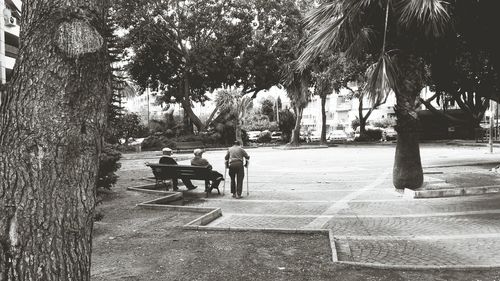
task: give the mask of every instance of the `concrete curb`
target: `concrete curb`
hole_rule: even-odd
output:
[[[156,185],[154,184],[151,185],[141,186],[127,187],[126,189],[129,191],[133,191],[145,193],[149,194],[166,195],[172,194],[175,193],[179,193],[177,192],[171,192],[162,190],[158,190],[145,188],[143,187],[149,186],[147,187],[151,186],[153,187]]]
[[[460,265],[440,266],[436,265],[436,266],[432,265],[428,266],[429,265],[403,265],[389,264],[369,263],[346,261],[338,261],[337,264],[347,265],[366,268],[383,269],[388,269],[411,270],[477,270],[492,269],[496,269],[500,268],[500,265]]]
[[[184,227],[188,229],[192,229],[210,231],[224,231],[247,232],[261,232],[268,233],[291,234],[326,234],[330,233],[328,229],[303,229],[289,228],[291,229],[285,228],[257,228],[235,227],[228,227],[206,226],[198,226],[192,227],[192,225],[185,225]]]
[[[464,162],[453,164],[444,164],[438,165],[440,164],[435,165],[431,165],[423,166],[423,169],[439,168],[456,167],[469,166],[488,165],[493,165],[498,166],[496,165],[500,164],[500,161],[496,161],[488,160],[489,161],[479,162]]]
[[[328,232],[330,244],[332,255],[332,261],[335,263],[339,262],[336,245],[335,238],[332,230],[330,229]]]
[[[273,149],[284,150],[298,150],[317,149],[322,149],[329,148],[329,146],[327,145],[301,145],[296,147],[292,146],[285,146],[273,147]]]
[[[196,219],[183,226],[183,228],[188,228],[188,229],[193,226],[197,226],[198,227],[206,225],[213,221],[219,217],[222,216],[222,212],[220,208],[216,208],[211,210],[211,211]]]
[[[481,186],[479,187],[468,187],[448,189],[424,190],[416,190],[404,189],[403,198],[417,199],[426,198],[433,198],[452,197],[461,196],[478,195],[500,193],[500,186]]]
[[[181,206],[158,204],[160,202],[170,202],[182,199],[182,192],[172,192],[142,189],[139,186],[127,188],[129,190],[148,193],[161,194],[169,194],[153,200],[138,204],[137,207],[148,209],[154,209],[186,211],[205,214],[181,227],[186,230],[205,231],[222,231],[245,232],[259,232],[270,233],[293,234],[320,234],[327,235],[329,241],[333,264],[341,265],[354,266],[366,268],[387,269],[414,270],[441,270],[445,269],[449,270],[498,269],[500,265],[451,265],[447,266],[441,265],[432,266],[426,265],[405,265],[391,264],[369,263],[339,260],[336,242],[338,240],[347,240],[347,238],[356,239],[356,236],[335,236],[332,229],[300,229],[294,228],[290,229],[284,228],[256,228],[234,227],[227,227],[205,226],[223,215],[221,208],[194,207],[188,206]],[[409,237],[398,237],[403,240],[408,240]],[[347,253],[348,258],[351,259],[351,254]],[[500,186],[496,186],[497,190],[500,191]],[[420,238],[414,236],[412,240]],[[361,239],[367,237],[357,237]],[[348,243],[345,247],[349,248]]]
[[[489,143],[487,142],[482,143],[474,142],[461,142],[451,141],[446,143],[447,145],[462,146],[482,147],[489,147]],[[500,147],[500,144],[494,142],[493,147]]]

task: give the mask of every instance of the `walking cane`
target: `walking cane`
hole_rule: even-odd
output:
[[[224,179],[223,190],[223,197],[225,194],[225,188],[226,182],[227,178],[226,180],[227,167],[225,167]]]
[[[248,166],[248,162],[246,166],[247,172],[247,196],[249,196],[249,177]]]

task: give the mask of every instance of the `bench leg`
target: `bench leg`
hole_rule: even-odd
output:
[[[205,180],[205,187],[206,197],[208,198],[210,193],[211,193],[212,188],[211,187],[210,182],[209,180]]]

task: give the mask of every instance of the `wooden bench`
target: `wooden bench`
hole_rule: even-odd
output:
[[[193,150],[197,148],[203,148],[206,146],[200,141],[194,141],[190,142],[177,142],[176,144],[176,148],[178,154],[181,150]]]
[[[207,167],[200,166],[180,165],[158,164],[153,163],[149,163],[145,165],[147,165],[152,169],[156,182],[157,187],[163,184],[167,185],[164,181],[176,178],[179,179],[183,178],[187,178],[197,180],[205,180],[205,190],[207,193],[207,197],[211,192],[213,188],[210,186],[210,181],[212,170]],[[218,187],[216,188],[220,196],[220,191]]]

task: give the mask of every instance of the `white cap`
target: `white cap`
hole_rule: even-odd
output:
[[[167,147],[165,148],[163,148],[162,151],[165,152],[172,152],[172,149],[171,149]]]
[[[196,149],[193,151],[194,155],[198,156],[203,154],[204,151],[201,149]]]

